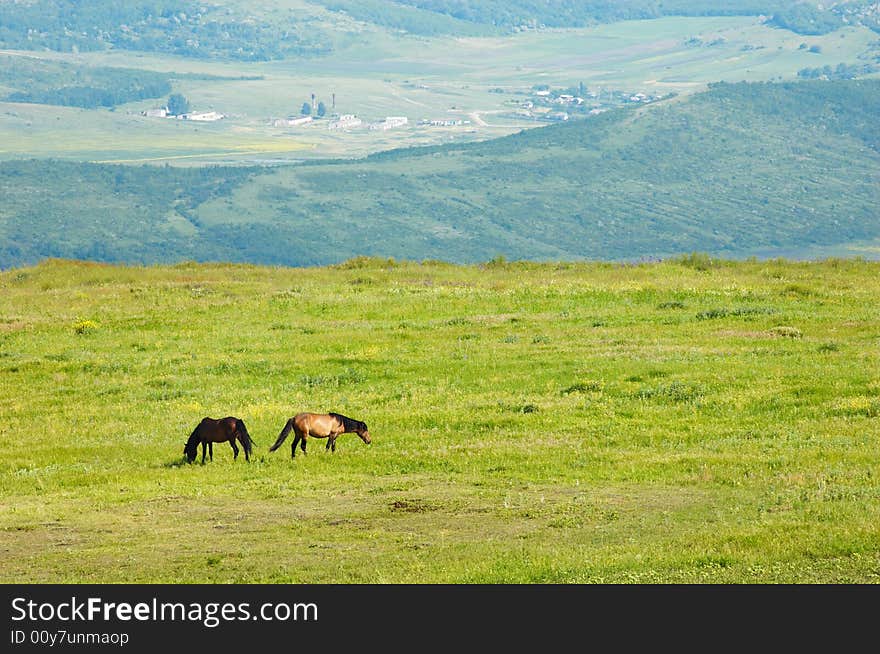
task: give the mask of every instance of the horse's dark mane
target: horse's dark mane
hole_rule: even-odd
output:
[[[198,427],[197,429],[193,431],[188,440],[186,444],[188,446],[193,445],[191,444],[195,443],[199,442],[200,438],[200,437],[198,433]]]
[[[328,414],[341,421],[346,432],[350,432],[355,431],[360,428],[365,428],[365,424],[363,422],[351,419],[341,414],[332,412]]]

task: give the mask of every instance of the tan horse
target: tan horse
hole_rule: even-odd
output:
[[[236,438],[240,441],[243,447],[247,462],[252,451],[253,442],[242,419],[230,416],[220,419],[204,418],[191,434],[184,448],[184,452],[190,464],[196,459],[198,445],[202,444],[202,463],[205,462],[206,449],[210,451],[210,459],[213,460],[213,443],[229,441],[234,453],[234,460],[238,457],[239,451],[235,443]]]
[[[298,442],[303,453],[306,454],[306,442],[309,437],[322,438],[329,438],[325,448],[335,452],[337,437],[343,433],[357,433],[364,442],[368,445],[372,442],[365,422],[351,419],[338,413],[321,414],[307,413],[300,413],[288,420],[276,441],[269,451],[277,451],[292,429],[295,434],[291,451],[294,458]]]

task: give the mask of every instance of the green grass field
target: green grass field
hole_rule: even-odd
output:
[[[0,272],[0,551],[0,582],[559,582],[877,583],[880,569],[880,267],[859,260],[722,262],[694,257],[644,265],[491,263],[472,267],[359,259],[331,268],[277,268],[194,264],[138,268],[56,261]],[[272,455],[267,451],[287,418],[301,410],[336,411],[367,422],[374,441],[368,448],[353,434],[340,437],[335,455],[311,440],[307,454],[291,461],[288,443]],[[244,418],[258,446],[250,464],[222,444],[206,466],[182,464],[182,444],[203,415]]]

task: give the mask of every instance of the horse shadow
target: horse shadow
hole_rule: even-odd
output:
[[[178,458],[158,464],[156,467],[160,468],[169,469],[174,469],[178,468],[185,467],[189,465],[184,455],[183,457]]]

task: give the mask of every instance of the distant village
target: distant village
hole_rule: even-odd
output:
[[[600,88],[588,89],[582,84],[569,88],[553,89],[544,84],[535,86],[529,91],[506,91],[502,89],[491,89],[493,93],[508,93],[527,97],[523,99],[510,99],[504,103],[513,108],[510,117],[519,119],[556,122],[596,115],[620,106],[653,102],[665,96]],[[295,127],[320,123],[330,130],[356,130],[385,131],[413,124],[406,116],[388,116],[378,121],[366,121],[354,114],[334,114],[336,107],[336,94],[332,95],[329,116],[324,102],[318,102],[312,93],[311,101],[303,102],[299,115],[292,115],[285,118],[275,118],[270,123],[275,127]],[[416,123],[422,127],[455,127],[471,124],[467,119],[446,117],[442,118],[423,118]],[[406,82],[412,88],[427,89],[427,86]]]
[[[653,102],[665,96],[651,95],[640,92],[634,93],[608,89],[591,90],[586,88],[582,83],[576,87],[552,90],[548,85],[539,85],[534,87],[524,100],[509,100],[505,103],[516,108],[512,115],[524,119],[551,121],[565,121],[577,117],[584,117],[597,115],[616,107],[628,105]],[[496,92],[504,93],[499,88]]]
[[[649,103],[663,98],[664,96],[604,89],[590,90],[581,84],[576,87],[565,89],[552,89],[546,85],[539,85],[532,88],[530,92],[516,92],[517,95],[527,95],[527,100],[509,100],[504,103],[517,108],[510,116],[522,119],[546,121],[566,121],[573,118],[594,116],[616,107],[630,104]],[[339,114],[333,113],[324,122],[328,130],[344,130],[361,129],[373,131],[385,131],[412,124],[406,116],[388,116],[379,121],[369,122],[362,119],[355,114]],[[271,124],[276,127],[295,127],[309,124],[325,118],[327,108],[312,95],[311,102],[304,102],[300,114],[272,120]],[[447,118],[423,118],[416,124],[427,127],[454,127],[471,124],[469,119]],[[333,94],[331,109],[335,109],[335,94]],[[495,89],[491,92],[506,93],[503,89]]]
[[[665,97],[640,92],[634,93],[603,89],[591,90],[580,84],[575,88],[553,89],[546,85],[535,85],[529,92],[519,91],[510,93],[527,97],[523,99],[510,99],[503,103],[515,108],[509,116],[521,119],[557,122],[597,115],[615,107],[629,104],[649,103]],[[335,93],[331,97],[330,114],[323,101],[318,101],[314,93],[309,101],[303,102],[299,114],[268,120],[272,127],[296,127],[319,124],[329,130],[362,130],[382,132],[411,125],[407,116],[386,116],[383,120],[366,121],[355,114],[335,114],[336,98]],[[165,106],[142,111],[142,115],[155,118],[166,118],[198,122],[212,122],[227,118],[225,114],[215,111],[188,111],[175,113]],[[469,119],[447,118],[420,119],[417,125],[428,127],[454,127],[470,124]],[[501,88],[489,91],[496,93],[509,93]]]

